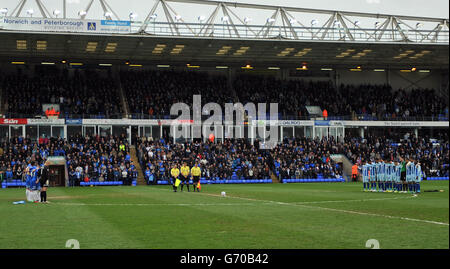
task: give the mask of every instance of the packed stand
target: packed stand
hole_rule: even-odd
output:
[[[273,149],[269,150],[259,149],[246,140],[238,139],[226,139],[222,142],[213,143],[209,141],[200,143],[190,142],[172,144],[171,140],[160,139],[156,140],[144,137],[137,139],[138,157],[148,182],[155,183],[159,180],[170,180],[169,172],[173,165],[186,162],[189,167],[198,162],[202,171],[202,177],[210,180],[221,179],[270,179],[272,171],[280,180],[287,179],[296,179],[339,178],[343,176],[343,166],[332,160],[331,155],[336,154],[343,154],[353,163],[361,165],[365,162],[381,160],[388,161],[398,161],[400,157],[415,160],[421,163],[422,168],[426,176],[449,177],[449,150],[448,133],[439,133],[434,140],[427,137],[416,138],[413,136],[405,138],[391,138],[370,136],[365,139],[346,137],[341,143],[332,138],[315,139],[301,138],[285,139]]]
[[[368,84],[359,86],[347,85],[341,85],[339,91],[346,104],[350,105],[355,113],[363,117],[360,119],[379,120],[430,120],[431,117],[435,120],[448,120],[448,106],[443,99],[436,95],[433,89],[414,89],[407,92],[403,89],[393,90],[390,85],[372,85]]]
[[[293,142],[286,141],[272,150],[263,150],[243,139],[225,139],[224,142],[212,143],[210,141],[201,143],[189,142],[173,144],[170,140],[160,139],[156,140],[144,138],[138,139],[138,157],[145,171],[147,181],[154,183],[160,180],[169,180],[170,176],[169,172],[173,165],[185,162],[190,166],[198,162],[202,171],[202,177],[209,180],[224,179],[270,179],[272,170],[280,179],[293,178],[316,178],[320,176],[326,178],[339,178],[342,174],[342,168],[331,160],[326,149],[328,144],[325,140],[321,141],[298,140]],[[323,149],[317,151],[313,150],[318,143]]]
[[[428,176],[445,177],[449,177],[449,138],[447,132],[435,134],[433,139],[427,136],[418,138],[413,135],[406,137],[385,137],[369,136],[365,138],[352,138],[346,137],[345,142],[339,145],[336,152],[341,152],[345,154],[351,162],[360,165],[365,162],[369,162],[378,160],[389,161],[397,161],[401,158],[408,159],[412,159],[420,163],[424,172]]]
[[[193,94],[202,94],[202,105],[212,101],[219,104],[223,107],[225,103],[232,103],[241,102],[244,106],[247,102],[258,103],[278,103],[279,117],[285,119],[302,119],[310,117],[305,106],[317,106],[328,111],[328,119],[393,120],[412,120],[416,118],[420,120],[432,117],[436,120],[448,120],[448,105],[432,89],[394,90],[388,85],[341,85],[336,88],[331,81],[282,80],[271,76],[264,76],[244,74],[236,75],[231,83],[227,84],[227,77],[199,72],[173,71],[159,71],[121,72],[120,77],[130,110],[135,118],[169,118],[171,106],[178,102],[186,103],[191,106]]]
[[[104,78],[95,72],[87,71],[87,72],[75,70],[73,76],[69,76],[66,69],[65,71],[43,72],[36,71],[35,76],[29,76],[18,72],[16,75],[4,76],[0,79],[0,89],[3,89],[3,106],[6,116],[11,118],[28,117],[34,117],[37,115],[45,115],[41,104],[58,104],[60,108],[60,117],[83,118],[122,118],[122,108],[116,84],[111,76]]]
[[[129,148],[129,144],[124,136],[119,137],[113,136],[102,137],[98,136],[85,136],[77,135],[65,140],[61,138],[39,139],[39,141],[33,141],[28,138],[18,137],[12,138],[0,144],[0,166],[1,178],[7,181],[14,180],[20,180],[25,181],[25,176],[24,171],[27,165],[34,162],[42,166],[46,161],[48,156],[65,156],[68,170],[70,186],[78,186],[83,181],[87,182],[94,181],[123,181],[123,185],[131,185],[133,181],[137,180],[138,172],[131,158]]]
[[[170,109],[172,105],[179,102],[188,104],[192,111],[192,105],[193,95],[201,93],[203,105],[209,102],[216,102],[220,103],[233,102],[233,99],[227,86],[227,81],[225,76],[209,76],[207,73],[171,71],[145,71],[135,72],[127,71],[120,74],[122,86],[128,102],[130,111],[134,118],[165,118],[170,115]]]

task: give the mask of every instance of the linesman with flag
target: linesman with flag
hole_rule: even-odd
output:
[[[201,187],[200,182],[201,170],[197,161],[194,166],[191,169],[191,174],[193,178],[194,192],[197,190],[197,192],[200,192]]]
[[[177,189],[179,185],[181,182],[179,178],[178,178],[180,174],[180,169],[179,171],[178,166],[176,163],[172,169],[171,169],[170,173],[172,177],[173,188],[174,192],[177,192]]]

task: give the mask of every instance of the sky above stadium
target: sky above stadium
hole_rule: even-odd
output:
[[[235,2],[296,7],[348,11],[371,13],[380,13],[398,15],[441,18],[449,18],[449,1],[447,0],[373,0],[343,0],[339,1],[333,0],[240,0],[236,1],[222,0],[231,3]],[[137,12],[140,20],[143,20],[156,0],[106,0],[121,19],[127,19],[130,12]],[[186,16],[186,20],[194,21],[199,16],[208,16],[210,11],[214,10],[214,5],[209,9],[204,9],[192,4],[170,3],[173,8]],[[76,19],[78,11],[85,9],[90,0],[67,0],[67,7],[68,17]],[[93,19],[101,19],[103,13],[99,0],[94,0],[94,3],[87,17]],[[41,0],[50,12],[56,9],[63,10],[62,0]],[[39,16],[39,10],[34,0],[27,0],[21,15],[27,17],[25,10],[34,9],[35,16]],[[11,12],[20,0],[0,0],[0,8],[6,7]],[[259,13],[252,13],[248,10],[248,14],[238,14],[243,16],[247,15],[252,17],[253,21],[264,20],[271,14]],[[158,17],[162,19],[164,13],[160,13]],[[187,18],[189,16],[193,18]]]

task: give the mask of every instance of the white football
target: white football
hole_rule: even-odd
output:
[[[226,196],[226,192],[224,191],[222,191],[221,194],[221,196],[225,197]]]

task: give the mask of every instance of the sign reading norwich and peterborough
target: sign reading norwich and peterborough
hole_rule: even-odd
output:
[[[40,18],[7,17],[0,17],[0,29],[7,30],[50,32],[66,32],[89,33],[116,33],[127,34],[131,32],[131,25],[130,21],[102,20],[88,20],[66,19]]]

